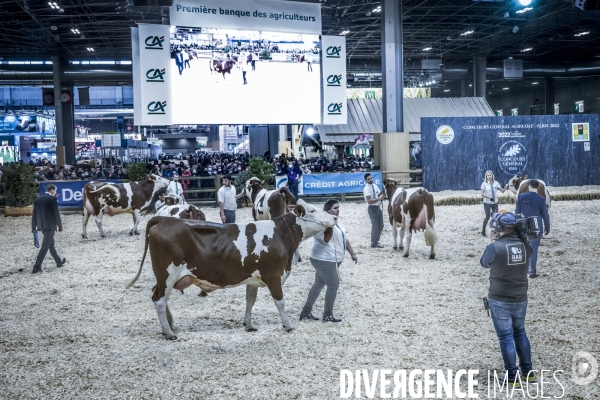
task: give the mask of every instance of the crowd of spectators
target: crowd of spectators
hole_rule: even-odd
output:
[[[235,175],[249,168],[250,164],[250,157],[249,153],[237,154],[214,152],[204,152],[185,155],[163,155],[157,159],[147,161],[146,165],[148,172],[170,179],[176,172],[180,177],[184,190],[214,187],[214,180],[187,180],[186,177],[196,176],[205,177],[216,175]],[[35,168],[37,181],[76,180],[127,179],[127,163],[122,163],[119,159],[90,161],[82,164],[57,166],[46,159],[39,159],[35,162],[29,161]],[[303,174],[319,173],[352,172],[370,171],[372,167],[372,162],[371,158],[348,156],[340,160],[331,160],[324,156],[307,159],[303,157],[296,159],[283,154],[273,157],[269,157],[268,152],[263,158],[273,164],[273,175],[283,174],[289,162],[301,169]],[[214,196],[214,193],[201,193],[200,197]],[[198,197],[199,193],[190,193],[192,199]],[[2,175],[2,165],[0,165],[0,180]]]

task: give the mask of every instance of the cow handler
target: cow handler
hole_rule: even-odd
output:
[[[371,231],[371,248],[382,248],[384,247],[378,243],[383,229],[383,213],[380,207],[385,196],[385,195],[373,182],[373,178],[370,173],[366,173],[364,176],[366,183],[363,193],[366,202],[368,206],[368,213],[372,224]]]
[[[236,188],[232,184],[232,179],[231,175],[225,175],[222,180],[223,186],[219,189],[217,194],[220,211],[220,216],[223,223],[236,223],[236,218],[235,211],[237,207],[237,200],[243,196],[244,193],[236,194]]]

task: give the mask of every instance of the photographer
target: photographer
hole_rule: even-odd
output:
[[[482,267],[490,269],[490,284],[488,298],[489,307],[493,324],[498,337],[508,381],[510,386],[519,386],[522,380],[533,381],[535,377],[532,371],[531,350],[524,324],[528,302],[527,298],[528,282],[528,263],[533,251],[526,238],[527,225],[522,223],[525,219],[519,219],[512,213],[501,214],[495,213],[491,216],[492,237],[497,239],[487,246],[481,258],[480,263]],[[517,354],[519,358],[519,368],[516,362]]]

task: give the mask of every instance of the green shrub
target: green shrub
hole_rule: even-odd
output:
[[[126,171],[129,181],[133,182],[137,182],[142,181],[146,179],[148,175],[148,170],[147,172],[146,164],[141,162],[136,163],[128,164]]]
[[[5,198],[6,205],[12,207],[23,207],[32,205],[37,195],[38,190],[36,186],[35,175],[35,170],[32,165],[19,163],[11,163],[3,169],[2,186]]]
[[[249,162],[251,177],[256,177],[260,179],[265,181],[265,186],[273,182],[274,180],[272,175],[273,171],[273,164],[267,161],[260,157],[252,157]]]
[[[249,179],[253,177],[252,173],[248,170],[245,170],[235,176],[233,181],[233,185],[234,185],[236,189],[236,193],[241,193],[242,189],[243,190],[244,186]]]

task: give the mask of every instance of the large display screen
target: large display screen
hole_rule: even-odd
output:
[[[170,40],[172,102],[173,124],[192,124],[201,121],[206,124],[265,124],[320,123],[321,92],[320,77],[320,44],[318,35],[245,30],[177,27],[172,26]]]

